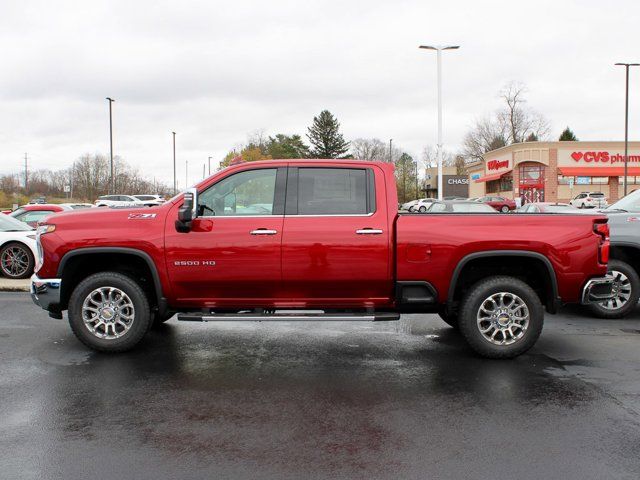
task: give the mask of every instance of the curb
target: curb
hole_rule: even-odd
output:
[[[30,292],[30,280],[14,280],[0,279],[0,292]]]

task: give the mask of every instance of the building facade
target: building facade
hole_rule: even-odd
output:
[[[515,144],[485,153],[481,162],[470,165],[468,169],[469,183],[469,196],[476,197],[491,194],[514,199],[520,197],[524,203],[537,201],[556,202],[567,202],[581,192],[603,192],[611,204],[623,196],[624,154],[624,142],[528,142]],[[640,142],[628,142],[627,178],[628,192],[640,187]]]
[[[469,177],[466,175],[457,175],[457,168],[454,166],[443,166],[443,197],[455,196],[460,197],[469,197]],[[425,170],[425,181],[422,189],[426,197],[435,198],[437,197],[438,178],[437,167],[430,167]]]

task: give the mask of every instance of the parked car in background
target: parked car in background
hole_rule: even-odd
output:
[[[447,201],[454,200],[470,200],[466,197],[454,196],[447,196],[443,197],[443,200]]]
[[[487,213],[494,214],[499,213],[493,208],[486,204],[470,201],[459,201],[454,200],[450,201],[433,201],[425,213]]]
[[[0,215],[0,272],[6,277],[13,279],[20,279],[27,278],[32,275],[35,265],[35,260],[37,257],[36,232],[28,225],[7,215]]]
[[[402,204],[399,209],[400,210],[407,211],[411,211],[411,208],[416,205],[419,201],[419,199],[417,199]]]
[[[518,209],[518,213],[581,213],[576,208],[571,205],[567,203],[539,202],[533,202],[524,205]]]
[[[67,206],[74,210],[81,209],[90,208],[94,207],[94,205],[90,203],[62,203],[58,205],[65,206]]]
[[[54,204],[29,204],[20,207],[8,215],[19,221],[23,222],[34,228],[37,226],[38,221],[42,220],[52,214],[64,211],[70,211],[73,209],[69,206]]]
[[[146,194],[142,195],[132,195],[137,199],[143,202],[147,206],[156,206],[165,203],[165,199],[159,195],[149,195]]]
[[[606,208],[608,204],[605,194],[601,192],[582,192],[574,197],[569,203],[573,206],[577,208]]]
[[[621,318],[630,314],[636,310],[640,296],[640,190],[636,190],[616,202],[609,207],[598,211],[598,213],[607,215],[610,228],[610,261],[607,267],[614,280],[613,297],[600,303],[595,303],[589,307],[594,315],[600,318]]]
[[[437,200],[433,198],[422,198],[424,199],[419,199],[418,202],[409,209],[410,212],[414,212],[425,213],[428,209],[430,206],[432,202],[433,202]]]
[[[29,204],[46,204],[46,198],[42,196],[41,197],[37,197],[30,199]]]
[[[489,195],[489,196],[480,197],[475,201],[483,203],[489,205],[496,210],[503,213],[507,213],[512,210],[516,210],[516,204],[514,200],[513,200],[498,196]]]
[[[146,206],[144,202],[140,200],[133,196],[127,195],[105,195],[99,197],[94,203],[96,207],[141,207]]]

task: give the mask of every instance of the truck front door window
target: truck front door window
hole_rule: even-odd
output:
[[[271,169],[259,169],[240,172],[225,178],[200,194],[198,200],[199,212],[204,216],[252,216],[273,215],[277,168]]]

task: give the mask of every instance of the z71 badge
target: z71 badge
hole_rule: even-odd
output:
[[[134,219],[152,219],[156,217],[156,213],[131,213],[127,216],[129,220]]]

